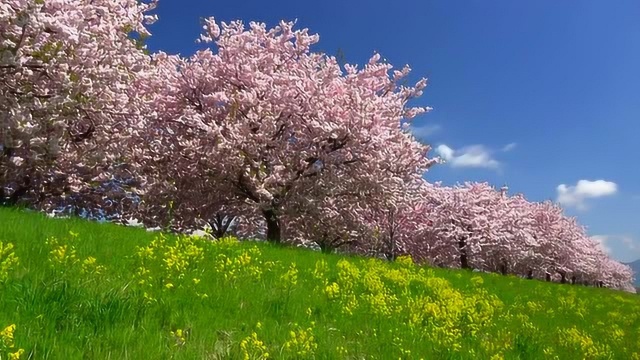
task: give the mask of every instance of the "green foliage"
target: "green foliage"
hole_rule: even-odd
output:
[[[640,299],[633,295],[602,289],[554,284],[497,275],[415,267],[410,258],[400,258],[393,264],[379,260],[331,255],[227,238],[214,242],[198,238],[172,236],[109,224],[98,224],[75,219],[47,219],[44,215],[0,208],[0,261],[5,281],[0,283],[0,328],[7,331],[3,358],[22,349],[21,358],[48,359],[114,358],[123,359],[543,359],[640,359]]]

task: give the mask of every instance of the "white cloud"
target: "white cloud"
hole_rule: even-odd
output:
[[[640,249],[638,245],[634,240],[632,237],[627,236],[623,236],[621,237],[623,244],[624,242],[625,246],[631,250],[638,250]]]
[[[449,147],[443,144],[436,147],[435,151],[446,161],[450,161],[454,156],[454,150]]]
[[[517,145],[517,143],[513,142],[504,146],[502,149],[503,152],[508,152],[514,149]]]
[[[590,238],[599,243],[601,249],[614,258],[623,258],[627,261],[631,261],[636,260],[639,255],[640,257],[640,245],[632,236],[624,235],[609,234],[607,235],[595,235]]]
[[[591,237],[591,238],[599,244],[601,249],[606,253],[610,255],[611,255],[612,251],[612,249],[608,246],[607,242],[608,242],[610,237],[606,235],[595,235]]]
[[[613,195],[613,194],[617,193],[617,184],[613,182],[602,180],[597,180],[593,181],[587,180],[579,180],[575,186],[569,186],[565,184],[558,185],[557,189],[557,202],[567,207],[574,207],[580,210],[586,210],[587,208],[585,200],[589,198],[595,198]]]
[[[435,133],[441,130],[443,128],[439,125],[435,124],[428,124],[430,125],[420,126],[415,126],[413,125],[409,126],[409,128],[411,132],[416,138],[420,140],[424,140]]]
[[[499,168],[500,163],[492,157],[491,151],[482,145],[472,145],[455,150],[444,144],[440,144],[435,150],[439,156],[453,167],[458,167],[487,168],[494,169]]]

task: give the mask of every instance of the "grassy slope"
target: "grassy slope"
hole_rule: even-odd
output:
[[[46,359],[199,359],[259,357],[269,353],[269,358],[366,359],[422,358],[429,359],[569,359],[590,358],[637,359],[640,352],[640,297],[608,290],[546,283],[496,275],[437,269],[421,269],[405,262],[388,264],[375,260],[321,254],[300,249],[280,248],[264,244],[182,240],[176,248],[176,238],[168,235],[163,244],[155,233],[108,224],[98,224],[77,220],[48,219],[41,215],[0,208],[0,243],[13,242],[20,263],[8,271],[8,280],[0,286],[0,330],[15,323],[15,348],[24,348],[23,358]],[[97,258],[97,263],[82,265],[89,255]],[[0,280],[2,265],[8,254],[0,255]],[[0,358],[5,356],[0,335]],[[53,236],[58,244],[46,241]]]

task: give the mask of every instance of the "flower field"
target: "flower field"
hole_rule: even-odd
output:
[[[0,208],[0,359],[471,359],[640,359],[640,296],[604,289],[555,284],[500,275],[418,267],[406,256],[390,264],[381,260],[324,254],[258,242],[239,242],[231,238],[215,242],[199,238],[165,235],[109,224],[98,224],[75,219],[47,219],[44,215]]]

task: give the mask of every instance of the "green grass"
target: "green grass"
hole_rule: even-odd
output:
[[[267,357],[281,359],[555,359],[640,359],[640,296],[603,289],[555,284],[496,275],[416,267],[405,259],[390,264],[378,260],[322,254],[301,249],[284,248],[261,243],[188,239],[109,224],[99,224],[76,219],[49,219],[40,214],[0,208],[0,243],[13,243],[13,250],[0,252],[0,281],[3,273],[8,277],[0,286],[0,330],[15,323],[14,343],[0,335],[0,358],[5,359],[8,353],[23,349],[22,359],[255,359]],[[13,252],[20,263],[8,266],[7,257]],[[84,262],[94,256],[96,263]]]

